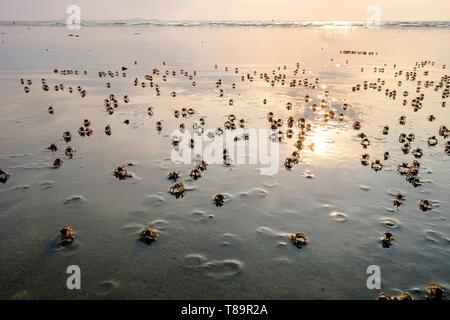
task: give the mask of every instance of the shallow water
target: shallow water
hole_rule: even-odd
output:
[[[1,27],[0,32],[0,166],[12,174],[6,184],[0,184],[0,298],[138,298],[318,299],[375,299],[381,291],[395,294],[408,289],[415,298],[423,298],[425,285],[434,281],[448,288],[450,279],[449,156],[444,153],[445,138],[438,137],[438,146],[428,148],[426,140],[443,125],[450,127],[449,106],[441,108],[441,92],[423,88],[424,108],[414,113],[410,104],[402,107],[402,91],[409,90],[408,101],[416,97],[416,83],[402,79],[400,88],[394,75],[397,70],[412,71],[416,61],[430,60],[436,63],[417,70],[417,80],[435,80],[447,73],[450,29],[411,29],[316,28],[138,27],[82,28],[79,37],[67,37],[70,32],[63,27]],[[259,174],[260,165],[210,165],[199,180],[193,181],[187,176],[193,165],[172,164],[170,133],[183,121],[189,129],[194,121],[204,116],[207,128],[221,127],[229,114],[246,119],[246,128],[267,128],[266,114],[271,110],[277,118],[304,117],[314,126],[301,153],[301,161],[288,171],[281,162],[279,172],[272,177]],[[412,146],[424,149],[420,174],[424,185],[415,188],[396,172],[397,164],[414,160],[411,154],[403,155],[397,138],[401,132],[416,134]],[[154,88],[133,87],[133,80],[151,73],[152,69],[177,71],[177,77],[167,76],[167,83],[156,76],[162,94],[156,97]],[[331,106],[340,114],[344,102],[350,104],[342,122],[335,119],[323,123],[321,112],[312,112],[311,105],[322,100],[327,89]],[[167,192],[172,183],[167,178],[167,171],[178,169],[188,190],[184,198],[176,199]],[[66,268],[73,263],[82,269],[82,291],[66,290]],[[75,229],[76,245],[65,248],[55,247],[54,241],[65,222]],[[381,266],[381,290],[366,289],[367,267],[374,264]],[[386,150],[391,154],[379,173],[361,165],[360,155],[367,152],[373,159],[382,159]],[[158,230],[159,239],[149,246],[136,241],[146,223]],[[379,78],[387,81],[381,92],[370,89],[352,92],[352,86]],[[286,84],[271,86],[259,78],[259,72],[272,76],[272,70],[287,75]],[[123,182],[112,176],[112,169],[126,163],[135,176]],[[290,244],[290,232],[305,231],[310,243],[300,249]],[[63,131],[70,131],[76,153],[72,160],[64,156]],[[107,115],[102,101],[114,92],[120,103],[113,115]],[[82,99],[78,92],[54,91],[51,87],[62,82],[67,87],[81,85],[89,93]],[[318,88],[289,87],[290,78],[319,80]],[[190,119],[174,119],[173,110],[192,106],[197,113]],[[127,65],[127,77],[98,78],[98,71],[118,70]],[[82,138],[76,133],[86,117],[91,120],[94,135]],[[293,153],[295,139],[286,139],[280,145],[280,160]],[[387,230],[396,236],[392,247],[383,249],[377,239]],[[378,52],[375,56],[342,55],[339,50],[362,50]],[[419,200],[430,199],[435,207],[426,213],[419,210]],[[218,192],[227,195],[223,207],[216,207],[211,199]],[[79,76],[54,74],[53,68],[80,70]],[[365,151],[356,134],[364,131],[372,143]],[[197,70],[196,86],[178,72]],[[407,197],[398,209],[391,200],[398,191]],[[32,79],[31,92],[26,94],[18,79]],[[240,77],[257,70],[254,82],[241,82]],[[219,78],[223,80],[224,97],[220,98],[215,83]],[[398,92],[396,101],[384,95],[385,87]],[[56,156],[65,159],[61,169],[51,168]],[[40,78],[45,78],[52,89],[42,92]],[[52,143],[59,145],[55,155],[46,148]],[[361,121],[362,130],[352,130],[352,122]],[[398,126],[399,116],[407,115],[406,125]],[[163,121],[162,133],[155,131],[156,121]],[[113,135],[105,135],[103,129],[109,123]],[[381,134],[384,124],[391,127],[387,136]],[[297,61],[301,64],[298,76],[293,76]],[[125,93],[131,98],[127,105],[121,101]],[[154,108],[154,116],[147,116],[148,105]],[[373,67],[385,68],[385,73],[373,72]],[[55,108],[54,116],[46,112],[49,105]],[[431,113],[437,117],[432,123],[426,119]],[[293,102],[292,110],[286,110],[286,102]],[[314,141],[314,152],[305,146]],[[305,94],[314,99],[306,104]]]

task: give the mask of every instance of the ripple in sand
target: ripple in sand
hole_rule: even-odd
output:
[[[126,166],[130,167],[131,166],[136,166],[140,163],[136,160],[127,160],[129,161],[124,161],[123,165]]]
[[[27,190],[31,188],[31,186],[26,184],[27,185],[17,185],[9,189],[12,191],[19,190]]]
[[[112,280],[103,280],[105,281],[101,281],[99,285],[99,290],[101,291],[95,292],[98,296],[102,297],[106,297],[110,294],[116,289],[119,288],[119,284],[116,281]]]
[[[262,188],[254,187],[256,188],[251,188],[250,190],[246,191],[240,193],[241,196],[245,196],[256,195],[264,197],[268,195],[269,193],[268,191]]]
[[[46,180],[48,181],[44,181],[39,184],[41,189],[43,190],[52,188],[55,182],[56,181]]]
[[[132,222],[134,223],[129,223],[122,227],[122,230],[127,231],[125,232],[136,233],[142,231],[143,227],[144,229],[144,224],[140,223],[136,223]]]
[[[189,254],[185,256],[185,261],[184,266],[188,267],[189,268],[200,268],[203,264],[207,262],[208,260],[204,255],[200,254]]]
[[[293,263],[293,260],[287,257],[275,257],[277,258],[273,258],[273,262],[274,261],[278,263],[284,263],[289,264]]]
[[[217,279],[224,279],[239,274],[242,270],[244,265],[241,261],[233,259],[217,260],[211,260],[207,259],[204,255],[200,254],[189,254],[185,256],[185,261],[184,265],[189,268],[201,270],[207,276]]]
[[[163,231],[165,230],[168,223],[168,221],[163,219],[156,219],[151,221],[147,224],[151,227],[159,231]]]
[[[348,220],[347,215],[347,214],[340,212],[335,212],[337,211],[330,213],[330,215],[335,221],[342,222],[346,222]]]
[[[284,232],[278,232],[268,227],[260,227],[255,231],[260,234],[266,236],[277,238],[285,238],[289,236],[289,234]]]
[[[302,175],[303,175],[303,177],[310,179],[312,179],[316,176],[308,170],[305,170]]]
[[[433,208],[439,208],[440,206],[440,201],[435,199],[429,199],[429,201],[433,206]]]
[[[225,233],[220,237],[223,242],[221,244],[225,246],[230,246],[233,242],[237,242],[241,240],[236,234],[229,233]]]
[[[30,153],[26,153],[24,154],[16,154],[8,155],[0,157],[0,160],[5,160],[19,158],[23,158],[32,156],[32,154]]]
[[[235,234],[230,233],[226,233],[221,236],[221,239],[229,241],[230,240],[240,240],[239,236],[238,236]]]
[[[86,201],[84,197],[80,195],[73,195],[68,197],[67,197],[64,202],[65,204],[74,203],[84,202]]]
[[[162,203],[166,201],[164,197],[162,195],[158,194],[153,194],[155,195],[147,195],[144,199],[143,204],[151,206],[158,206],[162,204]]]
[[[197,189],[198,189],[198,185],[183,184],[185,185],[185,190],[188,191],[193,191]]]
[[[393,195],[391,196],[395,196],[399,193],[404,196],[406,196],[406,192],[404,190],[396,188],[391,188],[387,189],[388,194]]]
[[[196,211],[191,212],[191,217],[193,220],[198,222],[213,218],[214,218],[214,215],[212,214],[208,214],[207,212],[199,210],[194,210]]]
[[[431,194],[431,191],[429,189],[423,188],[423,189],[419,191],[419,193],[424,194]]]
[[[360,185],[359,188],[365,191],[368,191],[372,188],[370,186],[362,185]]]
[[[100,282],[100,286],[104,289],[109,290],[117,288],[119,288],[119,284],[115,281],[111,279],[107,280],[105,280]]]
[[[450,244],[450,238],[446,235],[440,232],[439,232],[432,230],[426,230],[425,233],[425,238],[428,240],[437,244],[446,244],[446,245]]]
[[[230,260],[216,260],[205,263],[203,267],[206,271],[206,275],[216,279],[221,279],[236,275],[242,271],[243,265],[242,261],[229,259]]]
[[[279,185],[277,182],[269,181],[263,181],[262,184],[266,187],[271,188],[275,187]]]
[[[400,226],[399,222],[397,220],[390,218],[386,217],[382,217],[380,220],[384,226],[388,227],[389,228],[399,228]]]

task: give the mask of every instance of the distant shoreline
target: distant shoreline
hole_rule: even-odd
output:
[[[373,28],[373,26],[364,21],[175,21],[153,20],[126,20],[108,21],[86,20],[81,23],[81,27],[144,27],[148,26],[161,27],[256,27],[279,28],[315,28],[338,27]],[[450,21],[383,21],[376,27],[381,28],[450,28]],[[47,27],[56,27],[65,26],[66,22],[62,20],[53,20],[51,21],[0,21],[0,26],[15,26],[38,27],[42,26]]]

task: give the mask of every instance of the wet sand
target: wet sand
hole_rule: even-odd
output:
[[[426,285],[433,281],[448,289],[450,280],[449,157],[443,150],[447,140],[437,134],[441,125],[450,126],[449,106],[442,107],[442,93],[423,86],[427,79],[437,84],[448,71],[450,30],[437,28],[389,29],[372,30],[364,28],[129,27],[83,28],[75,38],[64,27],[0,27],[0,166],[10,174],[8,181],[0,186],[0,298],[74,298],[199,299],[375,299],[382,291],[393,295],[407,290],[417,299],[423,298]],[[171,163],[171,133],[183,121],[189,129],[194,121],[205,117],[205,128],[222,127],[230,113],[246,120],[246,128],[268,128],[267,112],[284,119],[284,133],[288,117],[303,118],[312,125],[298,163],[287,171],[282,163],[294,150],[295,137],[280,142],[280,171],[272,177],[259,175],[259,165],[225,166],[211,163],[198,181],[188,177],[193,165],[178,165]],[[398,164],[415,160],[411,153],[404,155],[398,140],[400,133],[415,133],[412,149],[423,149],[420,172],[421,185],[415,188],[396,172]],[[73,263],[82,269],[82,291],[66,290],[66,268]],[[168,171],[178,170],[188,192],[178,200],[166,191],[173,183],[167,179]],[[75,245],[62,248],[53,245],[60,229],[66,223],[74,227]],[[366,268],[373,264],[381,266],[382,290],[368,290]],[[137,239],[146,224],[158,231],[158,240],[148,246]],[[160,96],[149,86],[143,89],[140,84],[155,67],[162,73],[153,80],[160,86]],[[260,72],[272,76],[272,71],[288,76],[285,85],[267,83],[259,78]],[[361,164],[361,154],[370,153],[370,162],[380,158],[384,166],[379,173]],[[299,249],[290,243],[291,232],[306,232],[309,244]],[[417,79],[422,81],[423,107],[415,113],[409,102],[421,93],[416,93]],[[134,177],[120,182],[111,172],[120,165],[127,165]],[[405,73],[413,70],[417,61],[435,61],[417,70],[416,81],[405,81]],[[120,105],[108,116],[103,100],[114,93]],[[94,135],[82,137],[76,132],[86,118],[91,121]],[[197,112],[188,119],[174,118],[174,110],[191,107]],[[378,239],[388,230],[396,237],[390,248],[383,248]],[[98,77],[98,71],[120,71],[126,65],[127,77]],[[293,78],[318,83],[315,89],[288,85]],[[386,82],[381,91],[363,88],[364,81],[377,82],[378,77]],[[325,98],[325,91],[329,91],[327,110],[312,111],[312,105]],[[418,206],[422,199],[429,199],[434,209],[423,213]],[[212,199],[217,192],[227,196],[222,207],[216,207]],[[363,150],[357,134],[364,132],[372,144]],[[341,50],[370,51],[377,55],[340,54]],[[398,192],[406,195],[403,204],[397,207],[392,202]],[[83,99],[77,90],[69,94],[68,87],[80,86],[88,92]],[[67,144],[77,151],[71,160],[63,153]],[[19,79],[32,80],[29,93],[25,93]],[[52,70],[79,70],[79,75],[62,75]],[[336,118],[323,122],[324,113],[335,109]],[[384,89],[397,90],[396,100],[386,97]],[[427,139],[434,135],[438,140],[436,147],[427,146]],[[68,144],[62,138],[64,131],[71,131],[72,141]],[[253,82],[241,80],[241,76],[256,72]],[[180,74],[180,69],[197,75],[191,80]],[[51,90],[42,92],[41,78],[45,78]],[[56,157],[63,159],[62,168],[52,168]],[[223,98],[216,87],[217,79],[222,79]],[[407,107],[402,105],[404,90],[409,91]],[[55,153],[47,149],[53,142],[59,146]],[[162,80],[165,70],[178,72]],[[353,130],[354,121],[361,121],[361,130]],[[54,91],[53,85],[64,84],[65,90]],[[397,123],[402,114],[407,118],[404,126]],[[105,135],[104,127],[110,124],[112,135]],[[155,130],[157,120],[162,122],[162,132]],[[389,125],[389,135],[381,134],[385,125]],[[123,95],[129,95],[129,103],[123,103]],[[153,116],[148,115],[148,106],[153,107]],[[341,113],[345,115],[341,122],[336,117]],[[391,156],[383,161],[386,150]],[[359,83],[360,91],[351,91]],[[404,75],[394,77],[400,69]],[[299,73],[293,76],[299,62]],[[137,76],[139,85],[132,84]],[[315,143],[314,151],[307,147]],[[54,114],[47,112],[52,105]]]

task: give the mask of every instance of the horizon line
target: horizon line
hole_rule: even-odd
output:
[[[127,18],[125,19],[82,19],[85,21],[107,22],[118,21],[131,21],[135,20],[148,21],[175,22],[338,22],[357,23],[366,22],[366,20],[358,20],[338,19],[334,20],[326,19],[302,20],[294,20],[272,19],[263,19],[259,20],[251,19],[166,19],[144,18]],[[59,22],[67,20],[64,18],[62,19],[14,19],[6,20],[0,19],[0,22]],[[450,20],[402,20],[380,20],[380,22],[450,22]]]

